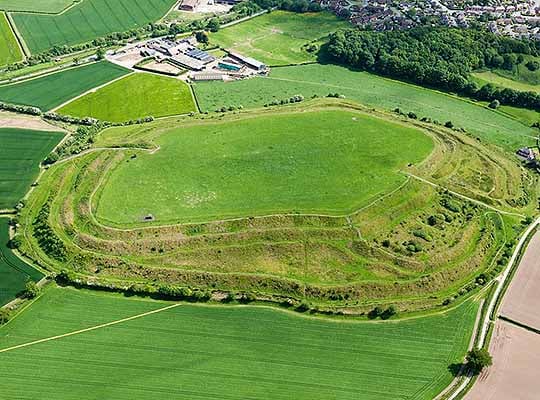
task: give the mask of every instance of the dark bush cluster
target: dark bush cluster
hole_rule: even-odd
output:
[[[50,212],[50,203],[44,204],[33,222],[34,235],[41,249],[50,257],[60,261],[66,261],[66,250],[63,242],[54,232],[49,225],[48,220]]]

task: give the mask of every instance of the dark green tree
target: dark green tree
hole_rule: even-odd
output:
[[[469,351],[466,356],[467,366],[473,374],[478,375],[484,368],[492,365],[492,357],[486,349],[482,348],[476,348]]]

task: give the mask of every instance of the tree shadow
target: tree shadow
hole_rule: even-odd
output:
[[[462,371],[465,371],[464,364],[465,363],[453,363],[448,366],[448,371],[455,377],[459,376]]]

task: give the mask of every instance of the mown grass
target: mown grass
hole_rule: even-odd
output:
[[[5,15],[6,14],[0,11],[0,66],[16,62],[21,61],[23,57],[21,50],[18,44]]]
[[[38,13],[49,13],[54,14],[60,12],[75,2],[77,0],[38,0],[40,1],[32,0],[0,0],[0,10],[11,11],[22,11]]]
[[[293,392],[295,399],[431,399],[451,381],[450,364],[461,361],[467,347],[478,305],[470,301],[449,312],[414,319],[381,323],[357,322],[341,322],[309,318],[271,309],[249,306],[223,306],[185,305],[116,325],[0,354],[3,395],[9,398],[17,397],[66,399],[75,397],[79,399],[111,398],[118,399],[179,398],[202,399],[290,399]],[[66,289],[51,289],[31,307],[6,326],[0,328],[0,349],[93,326],[161,308],[168,304],[138,299],[128,299]]]
[[[24,289],[25,283],[29,280],[39,281],[43,276],[43,274],[26,263],[14,254],[8,246],[9,239],[9,231],[8,218],[0,218],[0,306],[4,305],[14,298]]]
[[[46,132],[22,129],[0,128],[0,209],[4,209],[13,208],[29,189],[39,172],[39,164],[46,156],[59,142],[63,138],[63,133],[59,132]]]
[[[127,69],[105,61],[74,68],[73,68],[37,78],[23,81],[18,83],[0,86],[0,101],[11,103],[38,107],[44,111],[48,111],[93,88],[104,84],[128,73]]]
[[[109,177],[101,193],[97,209],[97,216],[117,224],[135,223],[151,213],[159,221],[180,221],[191,222],[231,217],[299,212],[333,214],[349,213],[371,199],[391,190],[406,179],[397,171],[411,163],[419,162],[428,155],[433,147],[433,140],[420,131],[354,112],[326,111],[277,114],[222,123],[205,124],[173,130],[156,139],[161,149],[154,154],[144,153],[123,162]]]
[[[133,120],[147,116],[161,117],[188,113],[196,110],[191,92],[187,84],[180,80],[146,73],[135,73],[75,100],[58,110],[58,113],[79,117],[91,117],[105,121],[118,122]]]
[[[56,15],[50,15],[27,13],[14,13],[13,18],[18,29],[25,41],[31,52],[36,53],[41,52],[56,46],[80,44],[114,32],[120,32],[143,26],[160,18],[175,4],[177,0],[117,0],[113,1],[103,0],[84,0],[62,14]]]
[[[483,105],[473,103],[465,99],[412,85],[384,78],[364,72],[352,71],[339,66],[314,64],[301,66],[274,68],[268,78],[263,77],[229,83],[215,82],[197,83],[194,87],[201,109],[211,112],[224,106],[260,107],[275,100],[281,100],[300,93],[308,98],[312,96],[326,96],[330,93],[337,93],[366,105],[387,110],[392,110],[398,107],[405,112],[415,112],[419,118],[426,116],[443,123],[451,120],[456,127],[462,127],[481,140],[498,145],[510,151],[523,146],[533,144],[535,132],[529,127],[514,119],[489,109]]]
[[[248,21],[228,27],[210,35],[211,42],[219,45],[223,48],[236,51],[253,57],[269,65],[283,65],[315,61],[317,57],[317,51],[308,52],[304,45],[314,44],[318,48],[328,34],[344,27],[351,26],[348,22],[341,20],[334,15],[328,12],[301,14],[283,11],[275,11],[252,19]]]

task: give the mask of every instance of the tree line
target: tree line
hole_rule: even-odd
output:
[[[328,53],[335,60],[343,64],[382,75],[426,86],[467,95],[480,100],[491,101],[496,100],[500,103],[533,109],[540,111],[540,95],[535,92],[524,92],[508,88],[498,88],[491,84],[480,86],[471,79],[471,71],[483,68],[495,68],[511,70],[520,64],[525,62],[526,56],[540,56],[540,42],[516,39],[498,35],[479,29],[467,29],[436,27],[420,27],[405,31],[392,31],[378,32],[353,29],[341,30],[329,36]],[[529,61],[525,65],[534,71],[537,63]]]

